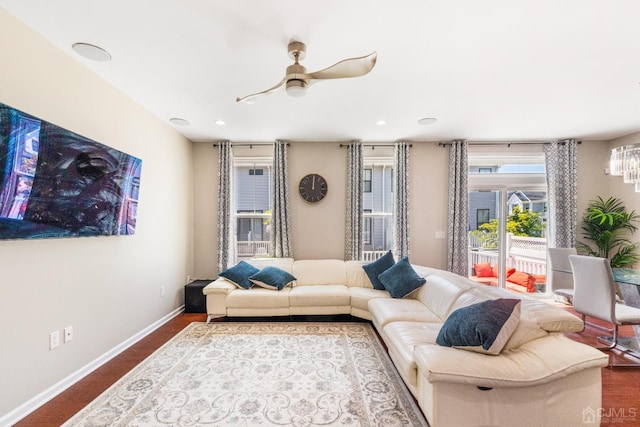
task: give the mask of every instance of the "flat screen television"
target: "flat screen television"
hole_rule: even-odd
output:
[[[4,104],[0,102],[0,239],[22,239],[122,235],[130,235],[135,233],[142,160],[104,145]]]

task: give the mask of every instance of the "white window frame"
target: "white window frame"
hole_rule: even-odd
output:
[[[252,240],[250,241],[238,241],[238,237],[237,224],[239,219],[258,219],[261,221],[271,218],[271,213],[263,212],[256,212],[255,197],[253,205],[253,212],[238,212],[238,196],[234,193],[233,219],[236,230],[234,237],[236,263],[240,260],[257,256],[264,256],[268,254],[270,250],[270,241],[263,240],[259,241]],[[248,171],[258,169],[265,169],[264,175],[258,175],[249,173],[252,178],[267,176],[269,196],[268,194],[269,205],[267,210],[271,210],[273,185],[272,176],[273,158],[269,156],[250,157],[246,156],[234,157],[234,177],[235,179],[238,167],[244,167]],[[236,181],[234,183],[234,192],[238,191]]]
[[[390,212],[378,211],[374,210],[375,206],[366,206],[363,199],[363,237],[362,241],[363,249],[363,261],[373,261],[386,253],[391,247],[382,250],[374,248],[366,251],[365,244],[370,245],[374,244],[374,236],[373,236],[375,220],[378,219],[393,220],[393,203],[391,203]],[[364,170],[371,169],[371,191],[366,193],[363,185],[363,197],[367,195],[373,199],[376,193],[375,180],[375,168],[378,166],[383,166],[383,172],[387,167],[393,169],[394,164],[393,157],[388,155],[363,156],[363,181],[364,179]],[[389,192],[392,198],[396,196],[393,190],[393,172],[392,172]],[[383,188],[382,193],[383,200],[381,204],[383,207],[386,203],[387,188]],[[366,239],[364,227],[365,222],[368,222],[370,226],[368,239]],[[383,183],[386,182],[383,175]],[[393,241],[390,245],[393,246]]]
[[[541,191],[548,192],[546,173],[482,173],[478,172],[468,173],[468,191],[495,191],[500,193],[500,203],[498,217],[502,219],[499,223],[498,264],[504,266],[507,258],[506,249],[506,218],[508,214],[507,195],[509,191],[518,190]],[[541,144],[524,144],[520,146],[470,146],[468,154],[469,169],[483,167],[493,167],[506,164],[544,164],[544,153]],[[499,286],[504,287],[506,280],[504,273],[505,269],[501,268],[498,280]],[[549,297],[551,288],[547,286],[544,293],[527,295],[538,297]]]

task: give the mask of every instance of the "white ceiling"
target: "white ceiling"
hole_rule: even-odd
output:
[[[191,124],[174,128],[192,140],[270,141],[275,139],[329,141],[358,139],[368,141],[469,139],[475,141],[535,140],[555,138],[608,139],[640,131],[640,0],[349,0],[106,0],[0,0],[0,6],[168,123],[171,116],[187,119]],[[302,63],[312,72],[347,58],[378,52],[378,61],[371,73],[363,77],[328,81],[311,86],[304,98],[292,98],[281,90],[250,105],[235,102],[236,97],[265,90],[281,80],[289,63],[286,46],[293,39],[307,44],[307,54]],[[78,56],[70,47],[75,42],[89,42],[108,50],[113,58],[111,62],[94,62]],[[438,123],[428,126],[417,125],[418,118],[435,117]],[[383,127],[375,124],[381,118],[389,123]],[[225,120],[226,126],[215,125],[215,120]]]

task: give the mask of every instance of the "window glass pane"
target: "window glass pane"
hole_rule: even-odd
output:
[[[236,262],[244,258],[250,258],[256,256],[266,256],[270,251],[270,227],[271,205],[271,159],[254,159],[238,158],[235,163],[234,184],[234,193],[236,224],[236,250],[237,258]]]
[[[363,191],[366,193],[370,193],[372,190],[372,169],[364,169],[363,180]]]
[[[393,246],[393,232],[392,234],[394,196],[392,191],[393,165],[392,158],[383,158],[370,159],[364,158],[365,166],[363,196],[363,258],[367,261],[375,260],[386,253]]]

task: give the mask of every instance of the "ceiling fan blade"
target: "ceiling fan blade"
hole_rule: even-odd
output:
[[[279,83],[272,87],[264,91],[248,95],[241,98],[236,98],[236,102],[252,103],[253,102],[261,97],[271,93],[275,91],[284,85],[286,80],[284,77]]]
[[[312,80],[347,78],[357,77],[365,75],[373,69],[377,59],[377,52],[374,52],[366,56],[347,59],[341,61],[325,69],[312,73],[308,73],[305,77]]]

